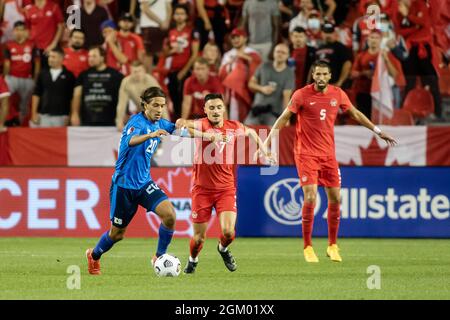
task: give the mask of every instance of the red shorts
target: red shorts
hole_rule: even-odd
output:
[[[215,209],[217,214],[220,215],[221,213],[226,211],[237,212],[236,201],[236,189],[220,190],[214,190],[204,189],[200,187],[195,186],[192,191],[192,211],[191,218],[194,223],[204,223],[209,221],[211,217],[213,206]]]
[[[301,155],[295,155],[295,161],[301,186],[315,184],[326,187],[341,187],[341,177],[339,167],[335,157],[329,156],[321,157]]]

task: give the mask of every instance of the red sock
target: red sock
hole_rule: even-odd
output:
[[[304,249],[308,246],[312,246],[312,234],[314,218],[314,213],[315,203],[305,202],[303,203],[302,214],[302,229],[304,244]]]
[[[327,219],[328,223],[328,233],[329,245],[336,244],[337,242],[337,236],[339,227],[340,217],[340,203],[329,203],[328,208],[328,215]]]
[[[201,250],[203,246],[203,242],[197,243],[196,242],[193,237],[192,239],[191,237],[190,244],[190,256],[195,259],[197,257]]]
[[[230,238],[228,238],[223,235],[221,236],[220,241],[221,244],[224,248],[231,244],[235,238],[235,234],[233,232],[233,236]]]

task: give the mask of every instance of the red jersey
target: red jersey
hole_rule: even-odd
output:
[[[225,134],[231,139],[228,143],[222,142],[216,142],[204,141],[200,138],[196,138],[196,148],[194,158],[193,174],[194,186],[198,186],[206,189],[215,190],[235,189],[236,185],[236,162],[234,158],[235,152],[235,145],[237,137],[245,135],[245,130],[243,124],[237,121],[229,120],[224,120],[224,125],[220,128],[214,128],[206,117],[195,121],[197,130],[205,132],[213,132]]]
[[[193,42],[198,42],[200,37],[198,32],[191,27],[187,25],[179,32],[175,27],[169,31],[168,41],[171,48],[177,48],[177,52],[166,58],[166,66],[171,72],[175,72],[180,70],[186,65],[190,58],[191,54],[191,47]]]
[[[117,35],[117,43],[121,51],[128,59],[128,64],[123,65],[117,60],[109,46],[106,47],[107,52],[106,61],[108,66],[117,70],[121,72],[125,75],[129,75],[130,71],[130,65],[133,61],[138,60],[139,52],[145,50],[142,38],[138,34],[131,33],[125,36],[118,32]]]
[[[5,60],[10,60],[10,70],[9,75],[16,77],[23,78],[32,78],[33,74],[33,63],[38,55],[36,51],[33,42],[30,40],[28,40],[21,44],[14,41],[10,41],[5,44]]]
[[[356,55],[355,61],[352,67],[352,71],[360,72],[371,69],[373,72],[375,69],[378,57],[378,53],[372,54],[367,50],[361,52]],[[362,75],[354,80],[354,88],[357,93],[371,93],[371,87],[372,79]]]
[[[46,49],[54,39],[57,29],[57,25],[64,22],[62,13],[57,4],[48,0],[45,5],[41,10],[35,5],[30,5],[25,8],[25,17],[27,25],[30,30],[30,40],[34,41],[37,48],[42,49]]]
[[[224,92],[222,85],[218,77],[210,76],[204,84],[199,82],[195,75],[192,75],[185,81],[184,86],[183,95],[188,95],[192,96],[192,101],[191,110],[189,118],[197,118],[205,116],[204,111],[204,98],[207,94],[212,93],[219,93],[223,94]]]
[[[76,78],[79,74],[89,68],[88,59],[88,51],[84,49],[76,50],[70,47],[67,47],[63,49],[65,53],[63,65],[67,68],[66,69],[73,73]]]
[[[11,95],[8,87],[2,75],[0,75],[0,98],[2,98],[7,97]]]
[[[352,104],[344,91],[338,87],[329,84],[325,93],[320,92],[315,89],[313,83],[295,91],[288,105],[290,111],[297,114],[295,155],[324,156],[335,156],[334,129],[334,125],[339,109],[346,111],[352,107]]]

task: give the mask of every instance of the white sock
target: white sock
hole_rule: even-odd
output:
[[[192,262],[196,262],[194,263],[198,262],[198,257],[195,258],[195,259],[190,256],[189,257],[189,261]]]
[[[223,247],[221,243],[219,241],[219,250],[222,252],[226,252],[228,249],[228,247]]]

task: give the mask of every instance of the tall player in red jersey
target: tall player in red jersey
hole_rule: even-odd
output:
[[[196,141],[196,147],[193,172],[194,184],[192,191],[192,218],[194,230],[194,235],[190,242],[190,256],[184,272],[188,274],[193,273],[198,263],[198,256],[205,240],[208,223],[211,217],[212,211],[214,207],[219,218],[222,234],[217,249],[229,271],[237,270],[237,264],[228,247],[235,238],[235,228],[237,212],[236,201],[236,162],[234,158],[234,148],[238,138],[247,136],[251,138],[263,152],[261,153],[265,155],[263,143],[255,131],[237,121],[225,120],[224,116],[226,108],[222,96],[216,93],[212,93],[205,96],[204,110],[207,117],[195,120],[184,120],[184,125],[192,130],[201,131],[204,135],[215,135],[213,139],[208,136],[207,140]],[[273,160],[268,156],[269,161]]]
[[[373,131],[382,139],[392,146],[397,143],[394,138],[383,132],[377,127],[363,114],[354,107],[343,90],[338,87],[328,84],[331,78],[331,70],[327,62],[317,61],[312,65],[312,75],[314,83],[295,91],[287,107],[277,120],[265,142],[266,149],[270,146],[271,140],[279,129],[283,128],[288,122],[291,116],[295,114],[297,118],[296,131],[296,143],[294,154],[298,174],[304,195],[304,199],[302,211],[302,226],[304,245],[304,257],[307,262],[319,262],[312,246],[312,233],[317,191],[318,185],[325,187],[328,200],[328,241],[327,255],[333,261],[340,262],[342,261],[337,244],[337,236],[340,218],[340,196],[341,176],[335,154],[334,129],[334,124],[339,109],[347,113],[360,124]]]

